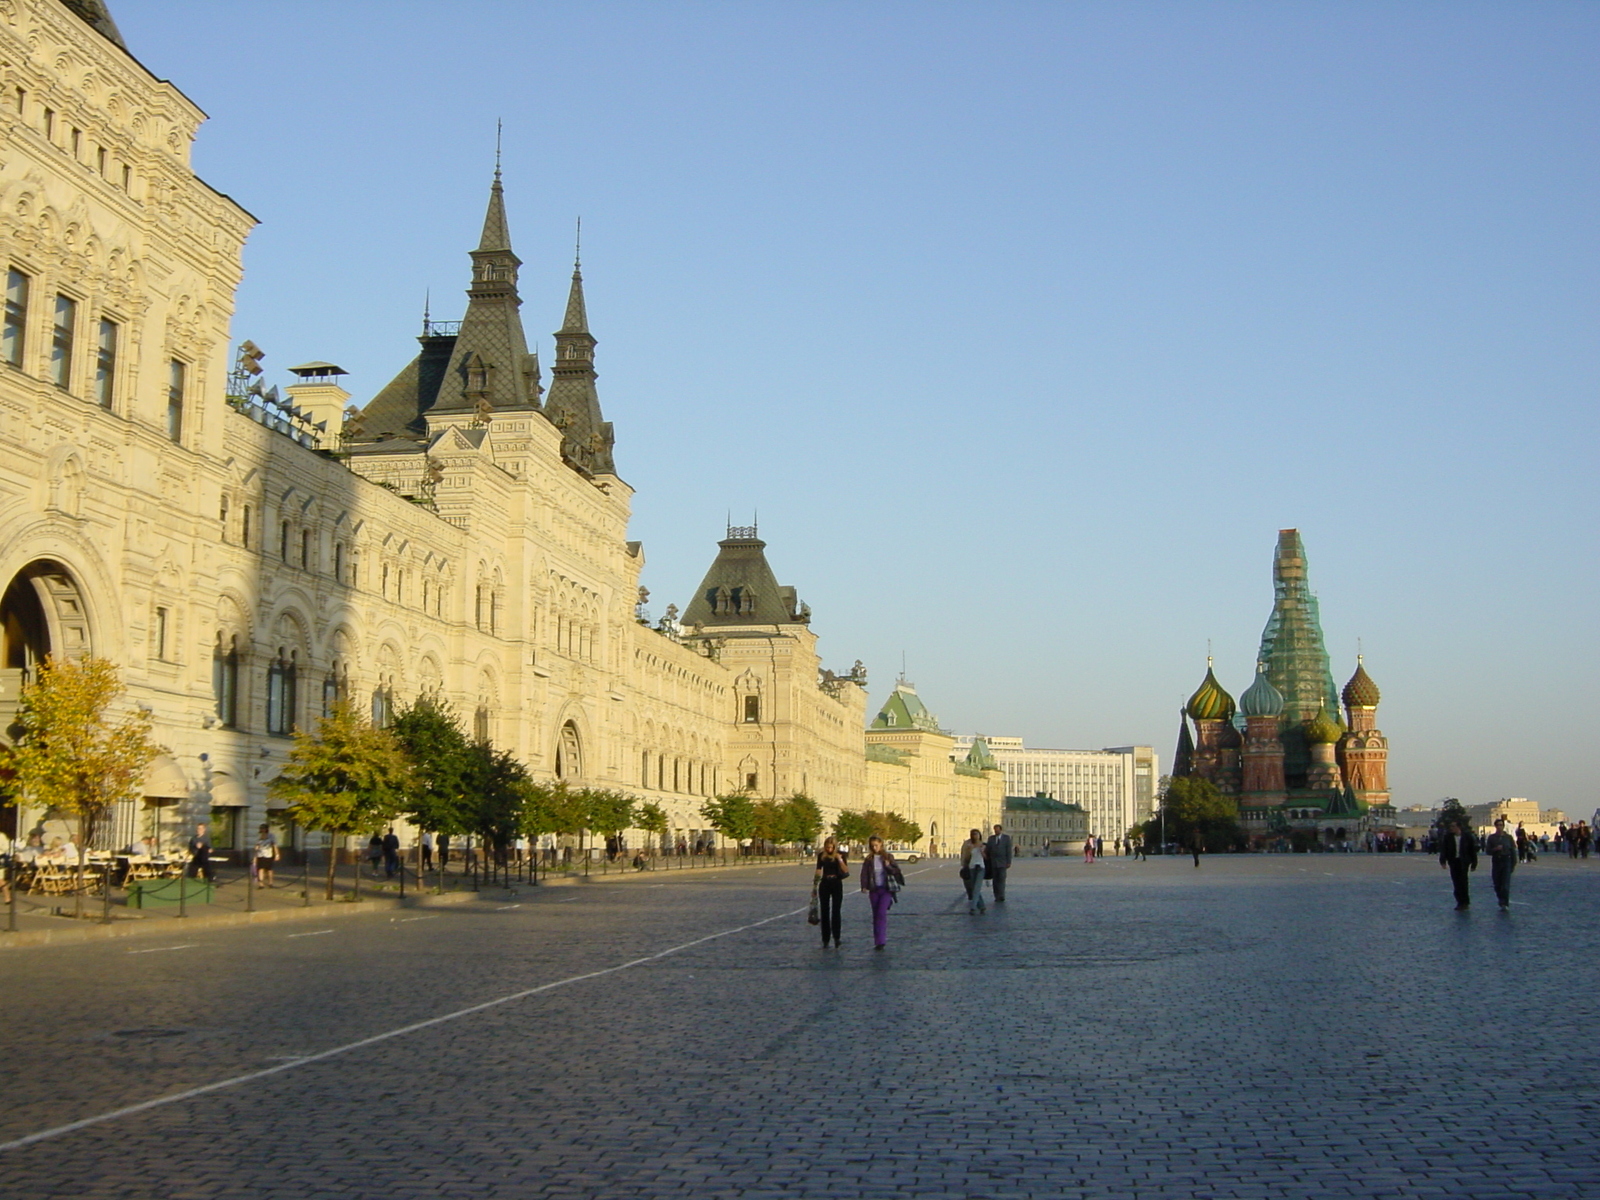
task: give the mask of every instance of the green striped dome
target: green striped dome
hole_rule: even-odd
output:
[[[1207,673],[1202,684],[1190,698],[1186,707],[1189,716],[1196,720],[1229,720],[1235,711],[1235,701],[1219,684],[1209,663]]]

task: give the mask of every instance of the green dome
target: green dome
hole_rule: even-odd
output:
[[[1305,724],[1305,735],[1308,742],[1315,744],[1332,744],[1338,742],[1345,730],[1339,723],[1329,716],[1324,707],[1316,716]]]
[[[1258,665],[1257,675],[1252,683],[1240,697],[1239,706],[1245,717],[1279,717],[1285,708],[1285,698],[1268,679],[1263,665]]]
[[[1234,700],[1221,686],[1215,678],[1212,668],[1208,665],[1207,674],[1202,684],[1190,698],[1186,707],[1189,716],[1196,720],[1226,720],[1232,717],[1235,710]]]
[[[1358,655],[1358,665],[1355,672],[1343,689],[1342,696],[1343,703],[1348,707],[1364,707],[1375,708],[1379,703],[1381,694],[1376,684],[1366,672]]]

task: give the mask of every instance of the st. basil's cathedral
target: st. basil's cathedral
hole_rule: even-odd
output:
[[[1209,661],[1205,679],[1184,706],[1172,775],[1206,778],[1239,805],[1241,825],[1257,841],[1296,829],[1315,830],[1328,842],[1355,836],[1358,827],[1392,823],[1394,813],[1387,784],[1388,742],[1375,723],[1380,691],[1360,661],[1341,693],[1336,690],[1324,644],[1316,598],[1308,589],[1304,547],[1297,529],[1280,530],[1274,565],[1275,603],[1261,641],[1256,676],[1237,701],[1218,683]]]

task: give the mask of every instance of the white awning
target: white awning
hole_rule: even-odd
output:
[[[249,803],[246,786],[242,781],[231,775],[219,773],[213,776],[211,787],[211,808],[235,807],[248,807]]]
[[[146,800],[156,802],[165,801],[169,802],[187,799],[190,793],[190,788],[183,770],[170,755],[160,755],[152,762],[147,770],[142,794]]]

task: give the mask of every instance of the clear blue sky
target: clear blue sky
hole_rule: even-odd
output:
[[[654,607],[688,602],[731,510],[737,523],[757,510],[776,573],[810,602],[828,663],[867,662],[879,704],[901,663],[948,728],[1020,734],[1047,747],[1153,742],[1169,764],[1180,703],[1203,677],[1208,638],[1224,685],[1242,691],[1271,602],[1270,562],[1278,528],[1302,529],[1338,683],[1352,671],[1358,637],[1381,689],[1397,803],[1526,796],[1588,816],[1597,795],[1589,742],[1600,722],[1596,452],[1600,263],[1600,5],[1584,4],[430,3],[115,0],[113,10],[134,53],[210,112],[194,156],[201,175],[257,215],[234,332],[265,346],[273,370],[318,357],[343,364],[362,403],[411,357],[426,289],[436,318],[458,317],[503,117],[507,196],[529,335],[547,350],[563,309],[575,217],[582,215],[589,310],[620,473],[637,489],[633,535],[645,541]]]

